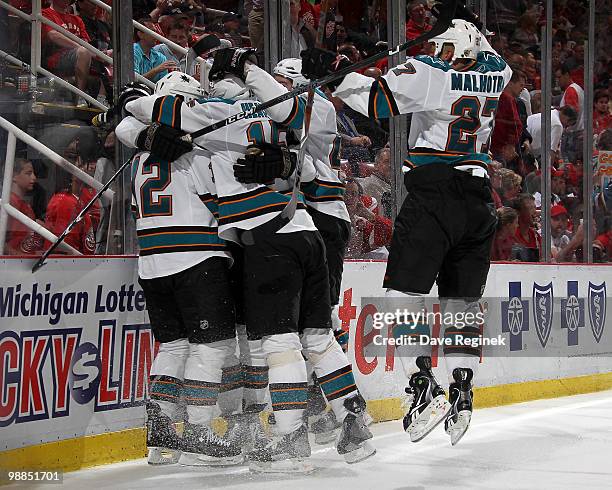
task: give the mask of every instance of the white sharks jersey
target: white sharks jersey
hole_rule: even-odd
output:
[[[338,175],[339,166],[340,138],[337,132],[336,113],[334,106],[321,91],[316,90],[314,99],[308,138],[306,144],[306,153],[312,158],[316,172],[310,180],[303,174],[302,181],[302,189],[307,205],[321,212],[351,222],[344,200],[344,186]],[[303,94],[298,97],[275,105],[266,110],[271,119],[294,130],[300,137],[302,129],[307,99],[307,94]],[[288,92],[286,88],[279,83],[269,74],[255,65],[249,63],[246,70],[246,84],[260,101],[266,101]]]
[[[215,190],[213,197],[218,205],[219,236],[225,239],[234,240],[236,236],[236,229],[249,230],[269,221],[279,214],[290,200],[290,193],[277,192],[274,187],[256,184],[242,184],[234,178],[233,166],[237,160],[244,157],[247,147],[251,144],[265,142],[282,145],[285,141],[285,135],[279,128],[264,112],[255,114],[200,137],[195,141],[203,147],[210,157],[210,162],[208,166],[209,178],[213,183]],[[126,109],[140,120],[148,123],[153,121],[172,126],[190,133],[231,116],[248,110],[257,104],[257,101],[248,100],[206,99],[189,108],[180,97],[168,96],[150,96],[137,99],[127,104]],[[301,196],[294,218],[278,232],[287,233],[304,230],[316,230]]]
[[[354,109],[369,117],[384,118],[399,114],[413,113],[409,138],[410,156],[406,163],[410,167],[443,162],[451,164],[487,164],[490,160],[487,154],[489,138],[499,97],[512,76],[511,68],[487,45],[487,52],[479,52],[477,59],[461,71],[452,68],[450,64],[438,58],[427,56],[417,56],[389,70],[387,74],[376,80],[354,73],[347,75],[334,94]]]
[[[154,157],[149,152],[140,152],[133,157],[131,171],[132,210],[136,220],[139,249],[139,278],[151,279],[181,272],[213,256],[230,257],[225,241],[219,238],[214,204],[210,198],[211,182],[207,182],[208,159],[194,150],[171,163]],[[146,125],[132,117],[126,117],[115,129],[118,139],[133,149],[138,135]]]

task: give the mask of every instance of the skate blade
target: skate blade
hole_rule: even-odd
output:
[[[222,457],[216,457],[198,453],[191,453],[183,452],[178,461],[179,464],[185,466],[232,466],[241,464],[245,460],[242,454],[234,456]]]
[[[348,464],[352,464],[360,462],[376,454],[376,449],[372,445],[365,441],[360,447],[355,450],[345,454],[343,456],[345,460]]]
[[[417,442],[421,440],[431,432],[438,424],[444,420],[451,407],[450,403],[446,399],[444,395],[440,395],[435,398],[432,401],[418,417],[410,424],[406,430],[409,434],[412,442]]]
[[[462,438],[466,432],[469,426],[471,419],[471,411],[465,410],[458,413],[458,417],[457,422],[447,429],[446,432],[450,435],[451,441],[452,446],[456,445]]]
[[[307,474],[314,471],[314,466],[307,461],[299,459],[288,459],[284,460],[270,462],[250,461],[249,466],[250,471],[257,473],[273,473],[296,474]]]
[[[335,441],[342,427],[338,427],[338,428],[331,431],[319,433],[314,433],[314,440],[315,444],[319,445],[323,445],[328,444]]]
[[[180,450],[169,449],[158,447],[149,447],[148,450],[147,462],[151,465],[163,465],[176,464],[178,461],[181,454]]]

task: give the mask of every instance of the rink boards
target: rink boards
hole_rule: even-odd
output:
[[[71,469],[140,457],[144,454],[144,410],[148,373],[155,351],[142,292],[137,282],[136,259],[131,257],[53,259],[36,274],[31,274],[32,259],[0,259],[0,434],[0,469]],[[497,264],[492,267],[483,301],[478,307],[484,320],[479,324],[483,338],[494,339],[499,345],[482,348],[475,401],[481,407],[612,388],[612,290],[612,268],[608,266],[577,266]],[[402,307],[401,300],[388,299],[380,286],[385,268],[384,262],[346,262],[340,305],[340,316],[350,335],[350,356],[358,386],[368,401],[370,411],[377,421],[401,417],[400,402],[406,382],[404,370],[411,366],[414,352],[392,344],[402,326],[392,322],[378,329],[372,327],[377,314]],[[441,345],[424,345],[418,352],[431,354],[438,378],[446,384],[446,372]],[[427,312],[440,312],[440,305],[433,293],[426,301]],[[444,326],[432,320],[427,335],[440,338]]]

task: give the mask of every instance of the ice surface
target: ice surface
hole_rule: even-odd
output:
[[[398,421],[372,425],[377,454],[363,463],[352,465],[345,464],[333,447],[313,446],[312,462],[318,468],[312,475],[291,477],[252,475],[245,466],[223,469],[188,468],[177,466],[149,467],[144,459],[65,474],[62,490],[90,488],[100,489],[243,489],[255,490],[342,489],[361,490],[445,488],[520,489],[612,488],[612,391],[532,402],[476,411],[470,428],[458,446],[452,447],[441,425],[419,443],[411,443]]]

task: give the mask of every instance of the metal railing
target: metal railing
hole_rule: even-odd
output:
[[[28,228],[52,243],[57,239],[55,235],[41,225],[10,205],[10,197],[17,138],[37,151],[53,163],[59,166],[89,186],[97,190],[102,188],[103,184],[17,127],[2,117],[0,117],[0,126],[8,132],[8,141],[7,145],[0,210],[0,254],[3,254],[7,228],[8,218],[10,216],[16,219]],[[60,246],[69,253],[81,255],[78,251],[64,242]],[[112,203],[114,192],[108,188],[101,196]]]
[[[175,43],[157,32],[148,28],[134,19],[132,22],[135,28],[140,31],[150,35],[159,41],[167,45],[174,51],[178,52],[186,56],[189,54],[190,50]],[[200,64],[200,82],[205,83],[205,71],[207,70],[202,69],[205,62],[203,58],[199,57],[195,60]],[[112,12],[112,7],[108,5],[100,0],[91,0],[92,3],[109,12]]]
[[[34,0],[32,14],[28,14],[12,6],[4,0],[0,0],[0,7],[33,24],[32,35],[32,61],[31,66],[7,53],[2,52],[3,56],[12,62],[24,66],[29,66],[34,75],[39,73],[48,77],[53,77],[58,84],[89,102],[93,106],[103,110],[108,110],[107,106],[73,85],[54,74],[42,66],[41,59],[41,48],[42,44],[40,24],[45,24],[85,49],[107,64],[112,65],[113,61],[111,57],[62,27],[42,15],[42,8],[40,0]],[[137,22],[132,21],[135,28],[152,36],[172,49],[184,55],[188,54],[189,50],[173,42],[156,32]],[[136,79],[152,88],[156,85],[151,81],[135,72]],[[98,6],[108,11],[112,11],[112,7],[98,0],[91,0]],[[203,58],[197,58],[198,62],[204,63]],[[199,71],[204,74],[204,69]]]

